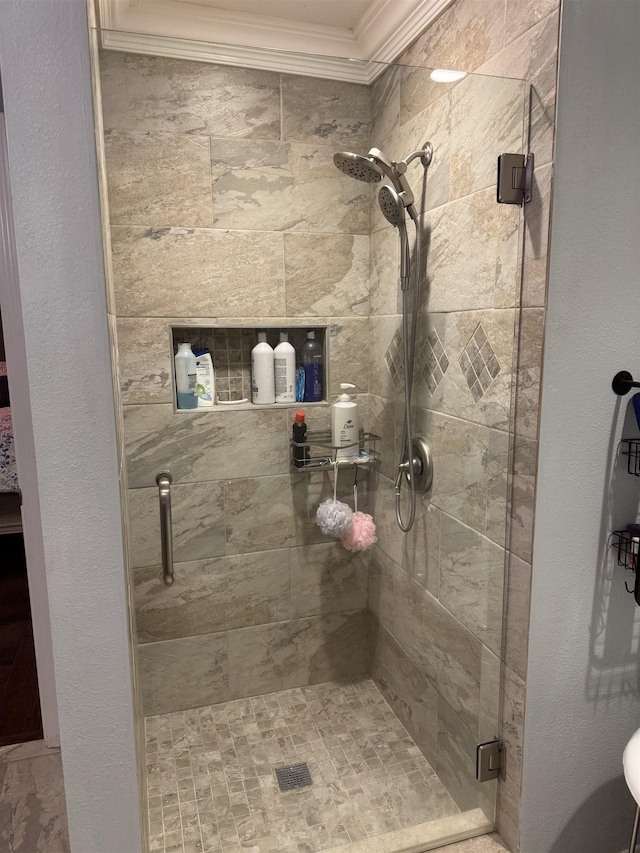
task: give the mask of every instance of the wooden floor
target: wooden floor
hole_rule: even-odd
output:
[[[26,568],[22,538],[22,533],[0,535],[0,746],[42,738],[42,730]]]

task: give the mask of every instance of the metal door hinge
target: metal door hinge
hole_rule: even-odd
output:
[[[516,204],[521,206],[531,201],[532,197],[532,191],[534,160],[534,155],[512,154],[499,154],[497,173],[497,202],[505,204]]]
[[[502,758],[503,752],[500,742],[496,740],[478,745],[477,750],[476,777],[478,782],[484,782],[498,778],[502,765]]]

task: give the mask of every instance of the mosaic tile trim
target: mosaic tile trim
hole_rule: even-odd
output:
[[[449,360],[437,331],[433,328],[424,342],[418,357],[419,368],[422,376],[431,394],[435,392],[449,366]]]
[[[391,342],[385,353],[384,360],[391,376],[396,390],[400,390],[404,383],[404,363],[403,338],[400,330],[396,330]]]
[[[495,378],[499,373],[501,368],[492,346],[481,323],[479,323],[464,349],[459,359],[459,364],[469,388],[476,403],[482,398]]]
[[[433,770],[371,680],[342,683],[331,682],[149,718],[146,723],[150,850],[170,853],[314,853],[460,812]],[[314,786],[286,792],[279,791],[274,767],[307,761]]]

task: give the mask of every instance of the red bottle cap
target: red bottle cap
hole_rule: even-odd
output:
[[[305,412],[301,411],[297,411],[295,415],[295,423],[304,423],[305,421]]]

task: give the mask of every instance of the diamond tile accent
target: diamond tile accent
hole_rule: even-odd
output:
[[[482,398],[495,378],[499,374],[501,367],[485,331],[481,323],[479,323],[464,349],[459,359],[459,364],[476,404]]]
[[[435,329],[432,329],[424,342],[418,357],[418,363],[421,374],[431,394],[435,392],[448,368],[450,362],[438,333]]]
[[[403,341],[402,334],[398,328],[395,333],[384,357],[387,368],[392,378],[396,390],[400,390],[404,383],[404,364]]]

